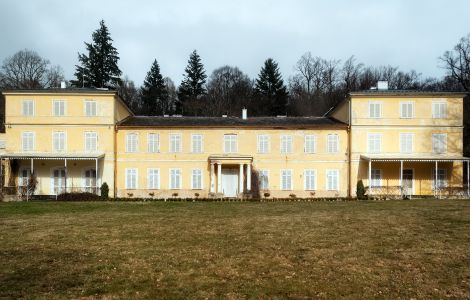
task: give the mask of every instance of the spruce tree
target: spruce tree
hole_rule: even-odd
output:
[[[265,62],[256,81],[255,88],[255,93],[257,96],[260,106],[260,111],[265,114],[274,115],[284,115],[286,112],[288,93],[281,76],[278,65],[273,59],[269,58]],[[267,109],[262,110],[263,107]]]
[[[206,94],[206,90],[205,85],[207,76],[205,72],[203,64],[201,63],[201,59],[196,50],[191,53],[188,64],[185,70],[184,78],[181,84],[178,89],[178,105],[177,110],[181,113],[183,106],[189,102],[194,102],[200,100],[202,96]],[[190,111],[185,113],[191,113]]]
[[[160,72],[160,68],[156,59],[155,59],[152,65],[150,70],[147,74],[143,85],[141,89],[141,97],[142,101],[143,109],[147,115],[160,115],[168,113],[171,111],[171,103],[169,103],[169,96],[164,79]]]
[[[72,81],[74,85],[79,87],[116,88],[120,83],[120,76],[122,73],[117,64],[119,59],[117,50],[112,44],[112,40],[103,19],[100,23],[100,28],[93,32],[92,37],[92,43],[85,43],[88,54],[79,53],[78,55],[79,65],[76,65],[76,73],[75,71],[76,80]]]

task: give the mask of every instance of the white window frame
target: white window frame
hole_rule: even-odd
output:
[[[125,171],[125,189],[130,189],[135,190],[133,189],[138,189],[138,169],[136,168],[126,168]],[[134,178],[130,177],[133,176],[134,176]]]
[[[400,152],[401,153],[413,153],[414,151],[414,133],[400,133],[399,137],[399,141],[400,145],[399,144]],[[404,144],[404,140],[410,138],[411,136],[411,143],[409,151],[406,151],[409,149],[405,149]]]
[[[280,184],[281,190],[288,191],[292,191],[293,189],[293,173],[292,169],[281,169],[280,176]],[[288,181],[284,181],[285,178],[288,179],[286,178],[291,179]],[[286,183],[286,185],[283,184]]]
[[[316,136],[311,134],[307,135],[305,135],[304,140],[304,153],[312,154],[316,152]]]
[[[446,101],[435,101],[433,102],[432,103],[432,118],[435,119],[447,119],[448,105]],[[444,107],[443,112],[441,106]]]
[[[203,173],[201,169],[192,169],[191,176],[191,189],[196,190],[202,190],[203,188]],[[196,184],[199,183],[199,185]],[[194,178],[197,177],[199,178]]]
[[[31,177],[31,171],[30,167],[20,167],[18,174],[18,186],[20,187],[24,187],[28,185],[29,178]],[[23,172],[26,172],[26,177],[22,176],[24,175]]]
[[[437,180],[438,188],[442,188],[447,186],[448,182],[447,175],[447,170],[442,168],[438,168],[438,176]],[[436,185],[435,184],[435,169],[432,169],[432,190],[435,190]]]
[[[24,99],[23,101],[22,99],[21,115],[24,116],[34,116],[35,114],[35,101],[31,99]]]
[[[52,148],[54,152],[62,152],[66,151],[67,147],[67,135],[65,131],[53,131],[52,136]],[[57,145],[61,146],[63,147],[56,147]],[[62,138],[62,141],[59,140]]]
[[[147,168],[147,188],[150,189],[160,189],[160,169],[158,168]]]
[[[382,175],[382,170],[380,169],[371,169],[371,182],[369,183],[370,187],[381,187]]]
[[[95,168],[87,168],[82,171],[82,182],[83,186],[82,190],[87,191],[92,191],[97,187],[98,187],[96,172]],[[93,176],[87,176],[87,173],[91,174]],[[95,183],[93,186],[93,182]],[[93,174],[94,172],[94,176]]]
[[[380,153],[382,148],[382,134],[380,133],[368,133],[367,136],[367,149],[368,153]]]
[[[317,173],[315,169],[305,169],[304,172],[304,190],[307,191],[313,191],[317,189]]]
[[[203,135],[201,134],[192,134],[191,137],[191,153],[203,153],[204,144],[203,139]],[[197,147],[197,143],[199,143],[198,147]],[[199,149],[196,148],[198,148],[199,146]],[[199,142],[198,140],[199,138]]]
[[[262,135],[257,135],[257,153],[261,154],[265,154],[270,152],[270,136],[267,134],[260,134]]]
[[[334,154],[339,152],[339,135],[337,134],[328,134],[327,137],[327,153]],[[330,146],[334,146],[335,147],[330,147]],[[335,149],[332,149],[333,148]]]
[[[150,153],[159,153],[160,151],[160,135],[157,133],[148,133],[147,136],[147,151]]]
[[[434,133],[436,134],[432,134],[432,152],[435,153],[439,154],[443,153],[447,153],[447,134],[445,133]],[[440,148],[438,149],[439,145],[440,147],[442,143],[442,149]],[[442,141],[441,139],[442,137]]]
[[[180,168],[170,168],[169,171],[169,189],[174,190],[178,190],[182,188],[182,173]],[[177,177],[178,181],[178,185],[177,186],[173,183],[177,183],[173,181],[173,175],[176,180]]]
[[[369,101],[368,104],[368,112],[369,118],[375,119],[379,119],[382,118],[383,102],[381,101]],[[372,115],[373,110],[375,114],[376,110],[375,112],[376,108],[372,109],[372,106],[376,106],[377,104],[379,109],[378,114],[378,116],[374,115]]]
[[[181,153],[182,151],[182,134],[180,133],[173,133],[169,134],[169,152],[172,153]]]
[[[337,169],[327,169],[326,172],[326,190],[331,191],[339,191],[340,185],[339,170]],[[336,179],[336,187],[332,185],[332,183],[330,180],[333,175],[335,175]]]
[[[293,136],[291,135],[281,135],[280,138],[280,153],[285,154],[293,153]]]
[[[23,152],[27,152],[34,151],[35,149],[35,140],[36,135],[35,132],[31,131],[24,131],[26,132],[22,132],[21,141],[22,139],[22,150]]]
[[[415,117],[415,103],[412,101],[404,101],[400,102],[400,118],[405,119],[410,119]],[[411,105],[411,112],[409,111],[408,110],[408,106]],[[407,107],[405,110],[404,107],[405,106]],[[405,113],[406,111],[406,115]]]
[[[66,116],[67,112],[66,101],[64,100],[53,100],[52,103],[52,115],[55,117],[61,117]]]
[[[139,141],[138,134],[136,133],[126,133],[125,143],[126,143],[125,147],[126,153],[134,153],[138,152],[138,148]]]
[[[96,100],[92,100],[86,99],[88,100],[84,100],[84,115],[87,117],[95,117],[98,115],[97,112],[97,102]]]
[[[224,153],[238,153],[238,135],[236,134],[224,134],[223,140],[224,148]]]
[[[265,169],[261,169],[258,174],[259,176],[258,181],[259,179],[259,186],[260,190],[268,190],[269,188],[269,170]]]
[[[96,151],[97,151],[98,147],[98,137],[97,132],[93,131],[85,131],[84,134],[84,145],[85,151],[91,152]],[[94,150],[93,147],[90,147],[88,146],[93,144],[94,142]],[[91,141],[94,140],[91,144],[88,143],[88,141]]]

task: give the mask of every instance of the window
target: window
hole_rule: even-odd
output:
[[[432,171],[432,187],[433,191],[436,187],[439,188],[443,188],[447,186],[447,181],[446,170],[444,169],[438,169],[437,172],[437,185],[436,182],[436,171],[434,168]]]
[[[202,153],[203,151],[203,136],[199,134],[193,134],[191,138],[191,149],[192,153]]]
[[[193,169],[192,172],[192,189],[202,189],[202,173],[201,169]]]
[[[267,170],[260,170],[259,173],[259,188],[262,190],[267,190],[269,187],[269,171]]]
[[[225,134],[224,137],[224,152],[227,153],[236,153],[237,151],[237,135],[233,134]]]
[[[58,152],[63,151],[65,150],[66,140],[66,133],[61,131],[57,131],[59,132],[53,132],[53,150]]]
[[[368,152],[371,153],[377,153],[381,152],[381,141],[382,135],[379,133],[368,133]]]
[[[304,139],[304,152],[307,153],[315,153],[316,147],[315,143],[316,145],[315,136],[313,135],[306,135]]]
[[[316,190],[316,171],[312,169],[307,169],[309,170],[304,170],[304,189],[307,190]]]
[[[432,117],[435,118],[446,118],[447,116],[447,103],[445,102],[433,102],[432,105]]]
[[[126,176],[125,181],[126,179],[126,183],[125,185],[126,189],[137,189],[137,177],[138,179],[137,173],[138,173],[137,169],[133,168],[126,168],[125,171]]]
[[[97,106],[96,101],[92,100],[85,100],[85,116],[90,117],[96,116],[97,114]]]
[[[414,103],[412,102],[400,102],[400,117],[403,118],[413,118],[414,114]]]
[[[65,101],[61,100],[54,100],[53,103],[53,116],[65,116]]]
[[[257,152],[260,153],[268,153],[269,151],[270,146],[269,135],[258,135],[257,138]]]
[[[138,138],[137,134],[133,133],[129,133],[127,134],[126,135],[126,152],[131,152],[129,153],[136,152],[137,152],[138,144]]]
[[[21,168],[19,174],[19,178],[18,186],[21,187],[28,186],[28,182],[31,175],[31,170],[28,168]]]
[[[281,153],[292,153],[292,136],[290,135],[281,135]]]
[[[35,147],[35,133],[33,132],[23,132],[22,135],[22,147],[23,151],[33,151]]]
[[[170,153],[178,153],[182,151],[181,146],[181,134],[170,134]]]
[[[181,169],[170,169],[170,189],[181,189]]]
[[[410,133],[400,133],[400,152],[403,153],[412,153],[413,151],[413,144],[414,134]]]
[[[96,151],[97,149],[97,133],[95,132],[85,132],[85,150],[88,151]]]
[[[32,100],[23,100],[22,103],[22,115],[25,116],[33,116],[34,114],[34,101]]]
[[[432,137],[432,142],[433,152],[436,153],[443,153],[447,152],[447,134],[433,134]]]
[[[160,174],[159,169],[154,168],[150,168],[148,169],[147,170],[147,185],[148,189],[159,189],[160,187]]]
[[[155,153],[159,152],[159,134],[151,133],[150,132],[147,136],[148,148],[148,152],[151,153]]]
[[[85,171],[84,185],[86,193],[87,192],[95,192],[94,190],[96,187],[97,186],[96,181],[96,170],[94,169],[89,169]]]
[[[292,170],[281,170],[281,189],[284,190],[292,190]]]
[[[326,171],[327,179],[326,185],[327,190],[332,191],[338,191],[339,189],[339,171],[336,169],[331,169]]]
[[[372,101],[370,102],[369,103],[369,118],[381,118],[382,114],[382,102]]]
[[[337,134],[328,134],[327,137],[327,152],[330,153],[336,153],[338,152],[338,148],[339,138]]]
[[[370,186],[373,187],[380,187],[381,185],[381,170],[379,169],[371,169],[371,179]]]

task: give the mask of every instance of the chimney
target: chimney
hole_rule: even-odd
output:
[[[377,84],[377,89],[380,90],[388,90],[388,81],[378,81]]]
[[[65,81],[61,81],[61,86],[60,84],[61,89],[65,89],[66,87],[66,82]]]
[[[247,119],[247,110],[248,109],[244,108],[242,110],[242,119],[245,120]]]

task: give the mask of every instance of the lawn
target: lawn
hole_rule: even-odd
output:
[[[119,202],[65,203],[0,203],[0,298],[232,298],[403,298],[470,298],[470,200],[413,200],[409,201],[390,201],[263,203],[232,202],[218,203],[187,202],[183,203],[156,202],[134,203]]]

